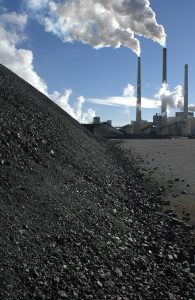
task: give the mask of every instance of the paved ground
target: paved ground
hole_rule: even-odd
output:
[[[146,176],[149,176],[150,180],[159,182],[163,186],[166,188],[165,195],[165,199],[171,202],[171,209],[174,209],[178,213],[179,217],[187,221],[191,224],[195,225],[195,140],[192,140],[184,138],[173,138],[175,139],[152,140],[137,139],[129,140],[124,140],[121,146],[124,149],[132,149],[133,153],[140,156],[142,170]]]

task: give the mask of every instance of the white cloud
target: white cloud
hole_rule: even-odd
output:
[[[49,97],[54,101],[66,111],[74,118],[81,122],[91,122],[95,113],[92,109],[88,109],[85,113],[83,110],[83,105],[86,100],[82,97],[77,98],[75,103],[75,107],[72,108],[69,103],[69,99],[72,91],[68,89],[62,94],[56,91],[50,95],[48,93],[48,89],[46,84],[42,78],[38,75],[34,69],[33,62],[33,55],[32,51],[25,49],[19,47],[20,43],[26,38],[24,31],[27,21],[27,14],[18,14],[13,12],[11,13],[7,13],[0,15],[0,62],[11,70],[17,74],[22,78],[31,84],[40,91]]]
[[[44,0],[40,1],[40,5],[38,0],[27,0],[27,6],[34,9],[42,8],[46,8],[37,12],[38,20],[45,26],[45,30],[53,33],[60,37],[64,41],[68,42],[75,41],[80,41],[91,45],[95,48],[109,47],[111,46],[117,48],[122,45],[132,49],[136,53],[140,56],[140,44],[135,35],[143,36],[163,45],[165,44],[166,36],[163,26],[157,23],[155,13],[150,7],[150,2],[147,0],[114,0],[110,1],[100,0],[68,0],[57,3],[53,0],[48,1]]]
[[[96,104],[110,106],[114,106],[118,107],[122,106],[125,108],[125,112],[127,112],[127,108],[134,107],[136,106],[137,99],[135,95],[134,96],[135,90],[135,89],[133,85],[129,84],[127,84],[127,86],[123,88],[123,96],[114,96],[103,98],[93,98],[87,99],[88,102]],[[142,97],[142,108],[151,108],[149,109],[155,108],[159,108],[159,107],[161,104],[162,103],[158,100],[160,99],[153,99]]]
[[[112,96],[114,97],[101,98],[103,99],[95,98],[86,99],[91,103],[102,105],[111,106],[120,106],[135,107],[136,105],[136,100],[137,100],[135,96],[130,97],[118,96],[120,97]],[[148,98],[142,97],[142,108],[159,108],[160,104],[160,102],[154,99],[150,99]]]
[[[27,15],[23,14],[10,13],[10,14],[7,13],[0,16],[0,59],[1,63],[10,69],[24,79],[30,83],[42,92],[47,94],[47,87],[43,80],[38,76],[34,69],[33,64],[33,53],[27,49],[18,48],[18,45],[24,40],[25,36],[23,31],[27,22]]]
[[[49,0],[25,0],[26,5],[31,9],[36,10],[38,10],[46,6],[49,2]]]
[[[5,13],[1,15],[1,23],[5,25],[3,26],[9,26],[13,25],[17,26],[17,30],[23,31],[27,23],[27,19],[28,19],[27,15],[25,13],[23,14],[17,14],[16,12],[12,12],[10,13]]]
[[[50,98],[63,109],[74,118],[82,123],[88,123],[92,122],[93,118],[96,115],[94,110],[91,109],[91,108],[86,111],[87,112],[83,111],[83,105],[85,102],[85,98],[81,96],[77,98],[77,100],[74,105],[74,107],[73,107],[69,104],[70,98],[72,94],[72,90],[70,89],[66,89],[63,94],[60,93],[55,91],[54,93],[50,95]]]

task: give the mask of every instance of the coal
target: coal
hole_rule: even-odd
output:
[[[96,138],[83,127],[49,99],[10,71],[1,65],[0,70],[0,140],[1,144],[0,163],[0,299],[135,299],[194,299],[194,241],[191,234],[192,227],[168,214],[163,214],[160,210],[161,203],[160,199],[146,182],[140,171],[140,162],[134,157],[121,150],[113,143]]]

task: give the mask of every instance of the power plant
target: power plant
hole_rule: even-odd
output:
[[[138,58],[137,84],[137,93],[136,116],[136,121],[132,121],[131,124],[126,125],[120,129],[127,134],[134,136],[151,136],[151,135],[159,137],[168,136],[195,136],[195,122],[194,113],[188,111],[188,64],[185,64],[184,69],[184,81],[183,92],[184,106],[183,111],[176,112],[174,117],[167,117],[167,109],[168,109],[166,101],[162,101],[161,106],[161,114],[155,114],[153,117],[153,122],[144,121],[141,117],[141,60],[139,56]],[[167,78],[167,48],[163,48],[162,71],[162,86],[166,87],[168,83]]]
[[[119,130],[118,137],[122,139],[121,132],[127,137],[131,138],[136,137],[155,137],[159,138],[163,137],[180,136],[195,138],[195,120],[193,112],[189,112],[188,107],[188,64],[185,64],[184,69],[183,99],[183,111],[176,112],[174,117],[168,117],[167,112],[169,108],[167,102],[162,99],[161,102],[161,113],[159,114],[156,113],[153,117],[153,121],[149,122],[142,119],[142,96],[141,73],[141,59],[142,58],[138,57],[137,66],[137,88],[136,111],[136,116],[135,121],[131,121],[131,123],[124,126],[115,128]],[[163,48],[162,65],[162,88],[166,90],[168,85],[167,74],[167,48]],[[96,126],[107,125],[111,126],[111,121],[101,122],[99,117],[95,117],[93,123]],[[92,126],[93,130],[94,132],[94,126]]]

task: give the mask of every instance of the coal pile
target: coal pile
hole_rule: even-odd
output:
[[[170,214],[164,215],[160,213],[161,196],[147,189],[142,175],[138,170],[134,159],[129,160],[120,150],[107,142],[95,139],[90,133],[45,96],[4,67],[0,65],[0,217],[0,299],[114,299],[118,300],[137,299],[194,299],[195,294],[194,283],[195,274],[194,242],[190,227],[178,220]]]
[[[125,134],[119,130],[115,128],[110,125],[106,124],[84,124],[84,125],[89,131],[93,133],[93,135],[99,138],[103,137],[104,138],[110,138],[114,139],[119,138],[124,138],[125,136]]]

